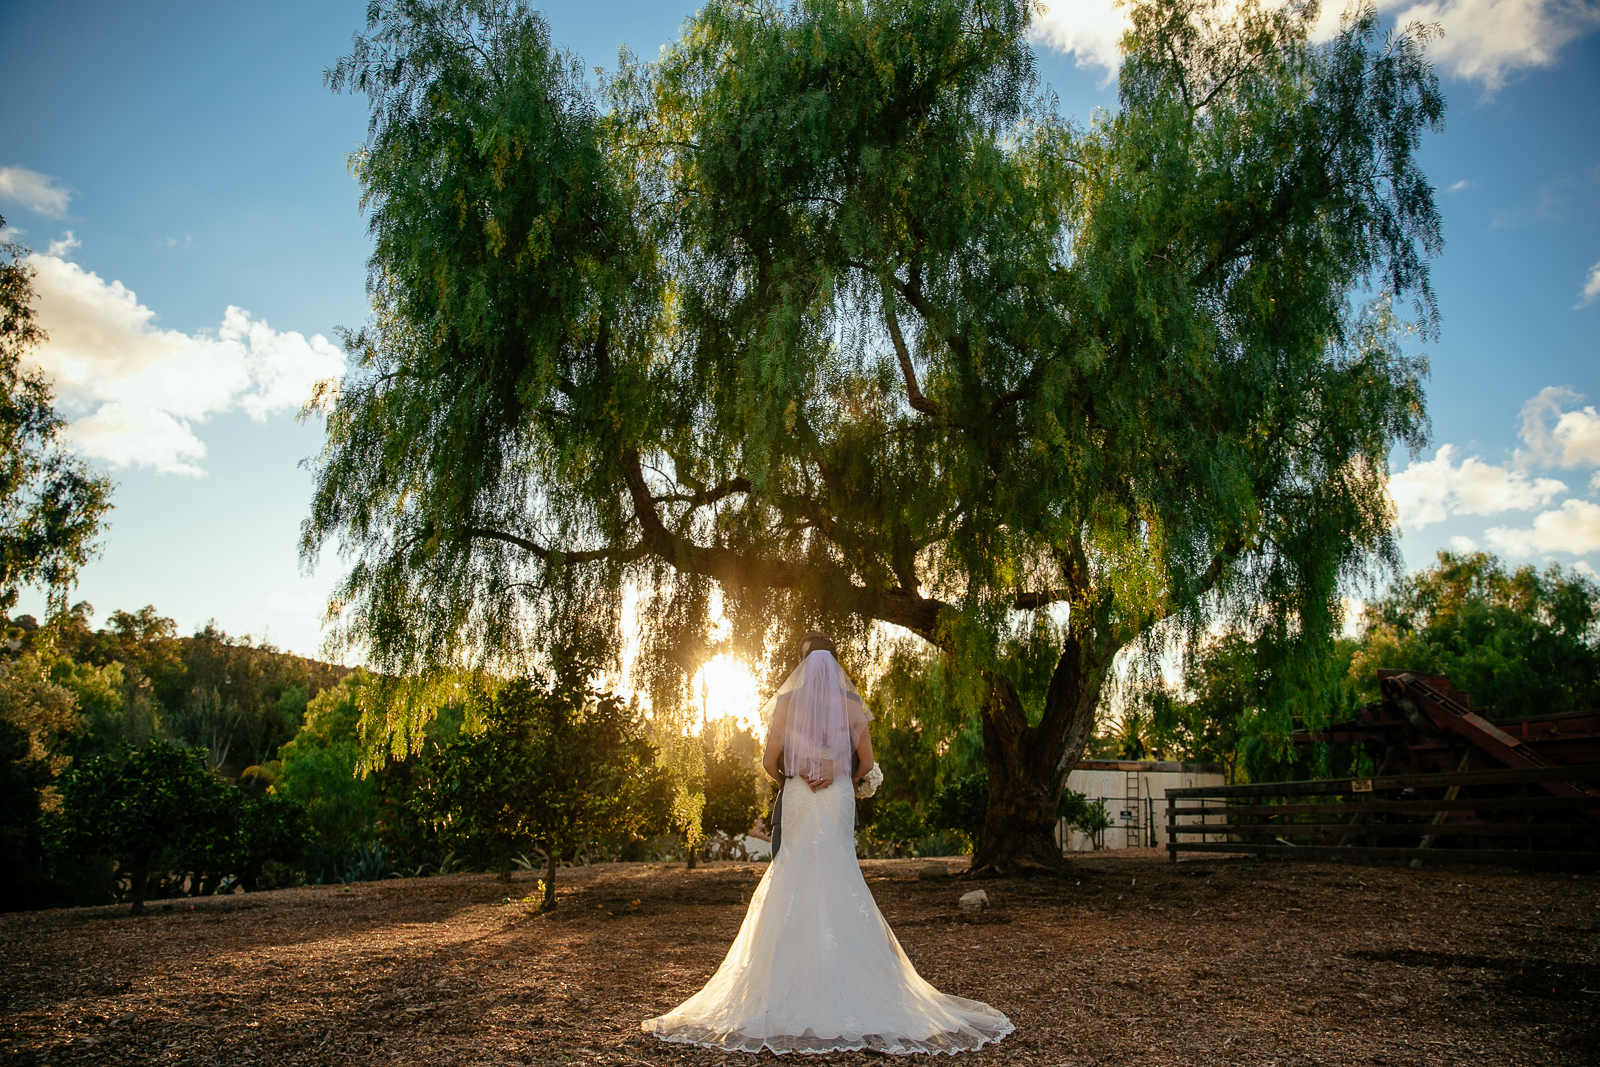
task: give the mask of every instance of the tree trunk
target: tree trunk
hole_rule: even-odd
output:
[[[546,854],[546,867],[543,890],[543,897],[540,908],[542,912],[552,911],[556,908],[555,881],[557,860],[554,845]]]
[[[149,853],[136,858],[130,872],[130,894],[132,899],[130,914],[136,915],[143,914],[147,890],[149,870],[151,859]]]
[[[991,696],[981,718],[990,792],[985,823],[975,847],[970,876],[985,877],[1065,873],[1070,867],[1055,839],[1059,802],[1069,772],[1079,759],[1092,734],[1099,697],[1114,652],[1086,655],[1079,638],[1070,635],[1053,675],[1040,723],[1029,727],[1018,693],[1009,679],[999,675],[990,676]]]

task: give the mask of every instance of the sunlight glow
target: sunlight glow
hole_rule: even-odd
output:
[[[761,694],[757,680],[740,660],[727,654],[719,654],[705,663],[692,679],[692,691],[701,708],[703,722],[732,716],[739,725],[749,728],[759,739],[764,733],[759,717]]]

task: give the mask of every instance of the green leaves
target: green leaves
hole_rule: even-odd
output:
[[[1404,579],[1387,595],[1367,607],[1364,631],[1350,670],[1350,680],[1366,699],[1377,700],[1376,670],[1387,666],[1449,676],[1454,687],[1470,694],[1475,704],[1502,718],[1581,711],[1600,705],[1600,588],[1592,579],[1553,565],[1542,573],[1528,565],[1509,571],[1501,561],[1485,553],[1456,554],[1442,551],[1433,567]]]
[[[481,712],[482,730],[443,744],[424,759],[426,775],[419,802],[448,846],[479,852],[507,869],[513,855],[536,849],[548,856],[565,855],[588,839],[605,835],[632,835],[660,821],[661,791],[654,789],[653,749],[643,738],[637,715],[613,696],[594,694],[566,679],[549,685],[525,677],[505,684]]]
[[[329,610],[377,668],[422,692],[463,670],[515,677],[567,640],[591,643],[599,666],[621,665],[623,589],[639,589],[636,672],[667,747],[687,714],[684,679],[716,646],[777,666],[785,640],[816,624],[861,649],[876,623],[896,624],[965,662],[962,711],[1017,719],[1042,780],[1068,766],[1089,735],[1100,689],[1119,650],[1236,617],[1287,645],[1317,646],[1335,623],[1341,583],[1397,556],[1384,486],[1390,448],[1423,441],[1422,363],[1402,354],[1392,303],[1411,301],[1424,330],[1435,322],[1426,258],[1439,248],[1438,216],[1414,152],[1443,114],[1437,82],[1411,37],[1379,40],[1369,11],[1328,44],[1308,43],[1305,9],[1154,0],[1135,5],[1117,112],[1080,127],[1057,115],[1034,81],[1027,3],[998,0],[708,4],[654,65],[623,57],[597,97],[520,3],[410,0],[383,4],[329,83],[370,95],[373,131],[356,164],[373,221],[375,322],[351,342],[363,361],[333,401],[304,554],[337,537],[352,567]],[[430,702],[395,700],[391,733],[413,738]]]
[[[204,750],[180,748],[158,738],[137,747],[125,746],[116,756],[88,755],[78,760],[60,780],[61,811],[53,823],[56,845],[67,857],[107,856],[117,861],[117,880],[127,878],[135,910],[142,908],[149,874],[177,874],[172,889],[182,892],[185,873],[194,874],[187,891],[196,895],[210,891],[227,875],[237,876],[247,889],[256,887],[266,861],[295,862],[306,848],[308,828],[303,810],[285,798],[247,795],[212,772]]]
[[[366,92],[373,102],[372,136],[354,161],[375,242],[369,282],[379,316],[349,343],[360,359],[329,414],[329,440],[304,549],[313,554],[329,529],[346,529],[362,546],[339,599],[355,609],[349,625],[372,641],[376,668],[400,674],[491,648],[515,660],[523,618],[505,580],[524,551],[515,540],[478,542],[479,530],[524,540],[579,525],[620,537],[624,533],[593,494],[596,454],[615,462],[618,426],[634,420],[610,368],[624,366],[650,338],[659,300],[629,189],[605,156],[604,127],[575,60],[552,47],[545,22],[518,3],[373,4],[369,31],[327,76],[331,88]],[[411,584],[420,578],[433,592],[418,599]],[[540,558],[560,572],[561,559]]]

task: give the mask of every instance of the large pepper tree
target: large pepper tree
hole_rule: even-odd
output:
[[[1075,125],[1038,88],[1022,0],[810,0],[792,5],[712,0],[651,64],[625,54],[595,90],[583,62],[553,46],[543,20],[510,0],[382,0],[329,83],[371,97],[371,137],[353,159],[371,218],[373,321],[350,340],[356,367],[323,397],[328,435],[302,551],[336,540],[350,565],[329,616],[397,686],[375,687],[368,722],[398,747],[414,743],[438,687],[463,670],[517,671],[552,641],[602,641],[615,655],[636,640],[635,670],[662,723],[688,704],[684,675],[718,642],[779,672],[794,634],[824,624],[859,653],[876,626],[909,630],[945,656],[982,727],[991,795],[975,868],[1010,873],[1061,867],[1052,836],[1062,783],[1085,746],[1118,656],[1235,615],[1285,650],[1312,651],[1334,626],[1343,582],[1396,556],[1385,486],[1390,449],[1423,441],[1422,365],[1398,348],[1405,327],[1435,328],[1426,261],[1439,245],[1439,216],[1415,158],[1421,132],[1441,122],[1443,100],[1416,33],[1381,38],[1370,7],[1325,45],[1307,42],[1313,8],[1175,0],[1134,3],[1116,111]],[[1035,700],[1022,684],[1017,647],[1035,663],[1042,632],[1053,664]],[[641,591],[624,633],[624,590]]]

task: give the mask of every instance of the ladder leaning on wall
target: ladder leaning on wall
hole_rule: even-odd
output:
[[[1123,820],[1125,835],[1125,847],[1138,847],[1144,844],[1142,809],[1140,798],[1139,771],[1129,770],[1125,772],[1124,805],[1129,817]]]

